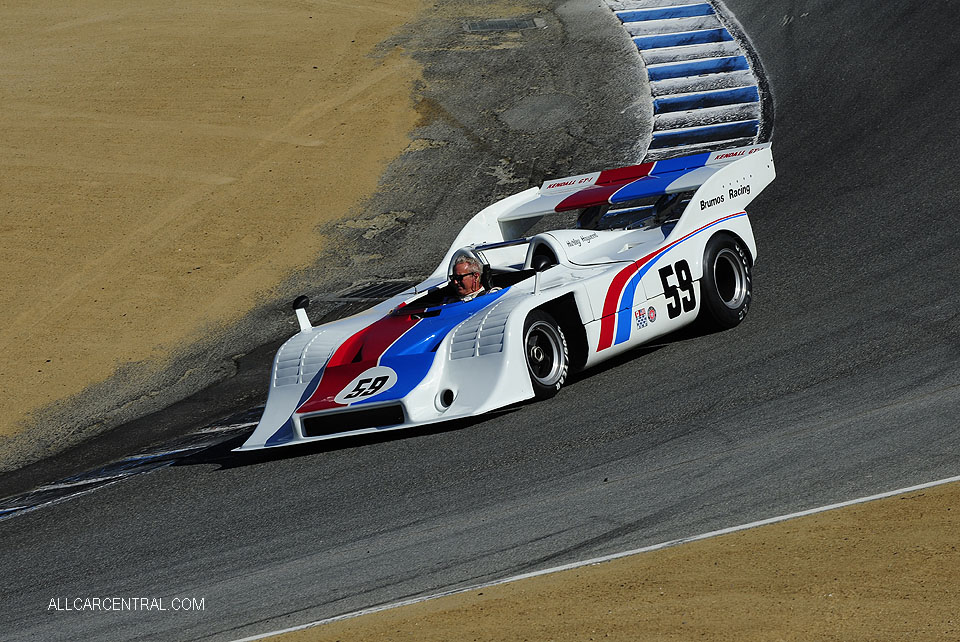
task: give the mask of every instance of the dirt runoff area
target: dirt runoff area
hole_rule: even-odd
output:
[[[376,0],[365,3],[217,1],[200,0],[129,3],[118,0],[93,0],[40,3],[15,0],[4,3],[0,39],[4,62],[0,83],[0,191],[4,195],[0,223],[0,346],[0,446],[33,425],[41,412],[122,371],[126,364],[140,364],[141,373],[161,372],[176,349],[238,319],[261,302],[284,277],[315,260],[325,241],[316,231],[319,224],[342,217],[376,189],[380,173],[410,142],[408,134],[416,122],[412,93],[420,72],[415,62],[398,50],[385,51],[376,47],[421,7],[415,0]]]
[[[280,642],[442,641],[667,640],[727,640],[731,641],[824,640],[841,641],[960,640],[960,484],[953,483],[581,568],[490,587],[268,638]]]

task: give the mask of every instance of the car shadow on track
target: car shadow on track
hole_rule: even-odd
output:
[[[707,336],[720,331],[711,329],[701,328],[694,324],[680,329],[660,338],[654,342],[635,347],[586,370],[582,370],[571,374],[567,386],[575,386],[577,382],[586,380],[640,359],[671,345]]]
[[[250,435],[246,433],[226,440],[197,453],[179,459],[172,465],[177,466],[208,465],[212,464],[220,466],[217,470],[225,470],[263,464],[275,461],[293,459],[355,448],[456,431],[487,421],[491,418],[511,414],[528,402],[524,402],[486,413],[481,416],[454,420],[435,424],[339,438],[252,451],[236,452],[233,450],[243,444]]]

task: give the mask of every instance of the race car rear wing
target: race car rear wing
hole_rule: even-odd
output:
[[[752,167],[772,162],[771,145],[767,143],[741,148],[703,153],[577,176],[547,181],[539,188],[538,198],[499,216],[498,221],[507,221],[542,215],[552,212],[564,212],[599,205],[615,205],[648,197],[695,190],[723,168],[733,163],[746,160]]]
[[[695,192],[683,213],[690,225],[699,216],[686,216],[693,208],[702,213],[709,209],[711,214],[728,209],[742,208],[775,178],[771,144],[765,143],[746,147],[703,153],[546,181],[538,188],[531,188],[490,205],[472,218],[457,237],[435,274],[443,272],[453,252],[466,245],[482,243],[497,243],[521,237],[534,221],[546,215],[598,206],[614,206],[665,194]]]

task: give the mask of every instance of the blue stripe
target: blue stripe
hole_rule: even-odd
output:
[[[708,74],[729,72],[750,69],[745,56],[735,56],[689,61],[659,65],[647,68],[649,80],[653,81]]]
[[[641,198],[663,194],[668,186],[677,178],[681,177],[684,172],[674,172],[667,174],[649,175],[628,184],[616,192],[608,199],[611,204],[623,203]]]
[[[666,34],[645,35],[633,37],[633,41],[639,50],[646,50],[687,45],[717,43],[734,39],[725,28],[719,28]]]
[[[622,296],[620,304],[620,308],[617,313],[617,331],[615,336],[614,345],[618,345],[628,340],[632,330],[632,318],[633,298],[636,289],[639,285],[642,278],[650,269],[658,259],[671,249],[680,243],[677,243],[664,249],[644,265],[638,271],[630,280],[624,290],[624,295],[629,291],[630,297]]]
[[[759,92],[757,86],[748,86],[738,88],[679,96],[668,96],[654,100],[654,113],[657,114],[728,105],[757,102],[760,100]]]
[[[695,154],[675,158],[665,159],[656,162],[651,174],[661,174],[669,172],[675,172],[686,169],[697,168],[704,166],[712,153],[706,151],[705,153]]]
[[[268,439],[264,443],[265,447],[277,446],[292,442],[295,436],[292,417],[291,417]]]
[[[746,215],[745,211],[734,216],[719,220],[691,234],[680,241],[665,248],[644,265],[638,271],[630,280],[626,286],[620,302],[620,308],[617,313],[617,329],[613,345],[618,345],[628,340],[632,330],[632,318],[633,298],[635,291],[644,275],[651,269],[658,260],[668,252],[682,243],[700,233],[713,227],[721,222],[725,222]],[[630,297],[626,296],[628,292]]]
[[[613,345],[617,345],[628,340],[632,329],[632,305],[636,290],[640,283],[640,275],[646,272],[650,263],[649,263],[629,280],[621,296],[620,309],[617,314],[617,329]]]
[[[691,128],[680,131],[667,131],[654,132],[649,149],[655,149],[739,138],[756,136],[759,126],[759,120],[752,120]]]
[[[711,152],[703,152],[689,155],[656,161],[649,175],[629,183],[614,193],[609,199],[610,204],[616,204],[666,193],[667,188],[674,182],[692,170],[704,167],[711,156]]]
[[[392,388],[367,400],[358,402],[352,405],[356,406],[366,403],[379,403],[403,398],[422,382],[433,363],[437,353],[435,349],[439,342],[461,323],[492,304],[511,288],[505,288],[496,292],[483,295],[467,303],[455,303],[442,306],[438,316],[424,318],[389,347],[382,356],[379,363],[396,371],[398,375],[398,381]]]
[[[704,3],[704,4],[632,10],[614,12],[623,23],[632,22],[703,16],[714,15],[714,10],[710,4]]]

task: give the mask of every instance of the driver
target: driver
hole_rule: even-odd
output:
[[[455,261],[451,278],[453,289],[452,295],[447,297],[444,303],[460,301],[470,301],[488,291],[481,283],[482,265],[477,259],[467,256],[461,256]],[[491,291],[499,289],[494,287]]]

